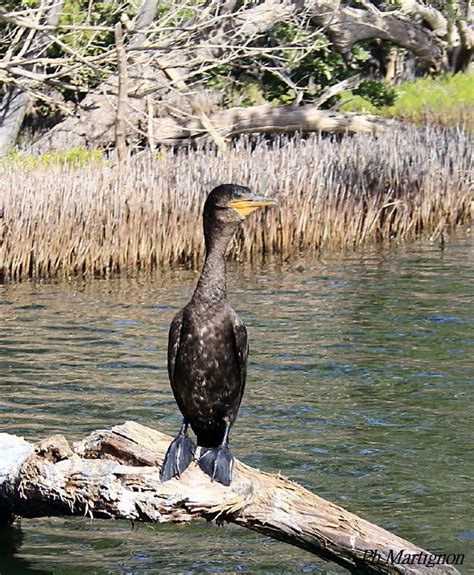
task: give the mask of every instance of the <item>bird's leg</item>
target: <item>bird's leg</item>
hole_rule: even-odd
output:
[[[230,485],[232,478],[232,474],[234,459],[228,447],[228,437],[231,425],[226,421],[224,434],[221,443],[218,447],[210,448],[203,447],[198,462],[201,469],[214,480],[218,481],[224,485]]]
[[[230,430],[230,423],[226,421],[225,424],[225,429],[223,437],[221,444],[221,446],[228,447],[228,438]]]
[[[177,475],[178,476],[188,467],[194,457],[195,445],[191,439],[187,436],[188,422],[184,418],[182,425],[176,437],[170,444],[166,453],[163,464],[160,471],[160,478],[163,482],[168,480]]]

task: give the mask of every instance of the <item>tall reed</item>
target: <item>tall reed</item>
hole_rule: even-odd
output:
[[[262,254],[277,253],[283,258],[335,248],[354,246],[367,242],[447,232],[470,218],[472,185],[469,176],[472,162],[468,136],[460,130],[428,127],[420,130],[408,127],[374,136],[361,134],[349,137],[280,137],[272,140],[244,138],[235,141],[223,157],[210,144],[195,150],[162,151],[158,157],[146,156],[132,158],[122,174],[106,162],[93,161],[84,166],[52,165],[30,169],[14,164],[0,166],[0,213],[3,205],[3,217],[0,221],[0,273],[9,280],[84,274],[92,276],[128,272],[178,264],[197,265],[203,254],[200,214],[206,194],[214,185],[231,182],[247,185],[257,192],[278,197],[281,207],[250,216],[231,248],[232,257],[253,260]]]

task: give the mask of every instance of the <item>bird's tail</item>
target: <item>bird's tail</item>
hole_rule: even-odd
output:
[[[194,421],[190,424],[197,437],[197,445],[199,446],[208,448],[217,447],[222,444],[225,434],[226,428],[224,423],[217,422],[211,426],[206,422]]]

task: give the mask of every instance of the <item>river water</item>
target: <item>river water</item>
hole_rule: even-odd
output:
[[[230,437],[234,454],[250,465],[285,475],[346,508],[432,551],[467,554],[462,573],[474,573],[472,485],[474,334],[474,263],[472,239],[464,236],[444,246],[422,243],[384,248],[369,248],[353,254],[285,265],[270,262],[258,269],[231,264],[228,268],[228,297],[248,326],[251,348],[248,382],[240,415]],[[198,275],[190,270],[151,277],[50,284],[1,285],[0,429],[33,440],[61,432],[74,441],[95,430],[131,419],[174,435],[180,420],[168,383],[166,368],[167,328],[176,310],[188,301]],[[220,527],[198,522],[190,526],[140,526],[134,529],[128,523],[80,518],[23,520],[21,527],[0,532],[0,573],[85,573],[343,573],[341,569],[300,550],[237,527]]]

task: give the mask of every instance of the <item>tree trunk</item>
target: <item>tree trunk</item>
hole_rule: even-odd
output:
[[[30,99],[28,92],[14,85],[7,88],[0,104],[0,156],[16,143]],[[58,22],[64,2],[64,0],[43,0],[40,6],[43,15],[40,19],[40,23],[52,26],[56,26]],[[40,54],[49,41],[42,33],[37,31],[30,43],[30,47],[26,53],[30,57]]]
[[[144,0],[138,9],[135,21],[135,33],[128,44],[131,46],[141,46],[146,40],[146,31],[152,24],[155,18],[157,9],[159,4],[159,0]]]
[[[457,20],[456,25],[460,40],[459,45],[454,49],[450,59],[451,61],[452,71],[455,73],[467,71],[472,61],[474,50],[474,33],[473,29],[474,15],[469,3],[466,18]]]
[[[236,460],[231,486],[227,487],[213,481],[194,463],[178,478],[161,484],[158,471],[171,438],[159,432],[132,422],[108,430],[97,431],[71,448],[63,436],[52,436],[35,446],[16,436],[0,433],[0,515],[5,524],[15,515],[31,517],[74,515],[156,522],[188,522],[198,518],[231,522],[304,549],[326,560],[333,561],[354,573],[373,573],[417,575],[459,574],[454,567],[447,565],[426,566],[428,559],[436,556],[321,498],[283,477],[261,472]],[[412,563],[397,564],[390,559],[396,558],[415,557]]]
[[[10,86],[7,90],[0,103],[0,156],[4,155],[10,147],[14,146],[22,125],[30,99],[28,93],[14,86]]]
[[[452,14],[448,19],[440,11],[433,7],[422,4],[417,0],[400,0],[400,8],[406,14],[420,18],[429,26],[434,36],[447,43],[447,59],[446,64],[452,72],[456,73],[467,69],[471,62],[474,45],[473,17],[470,0],[463,7],[458,0],[448,0]]]

